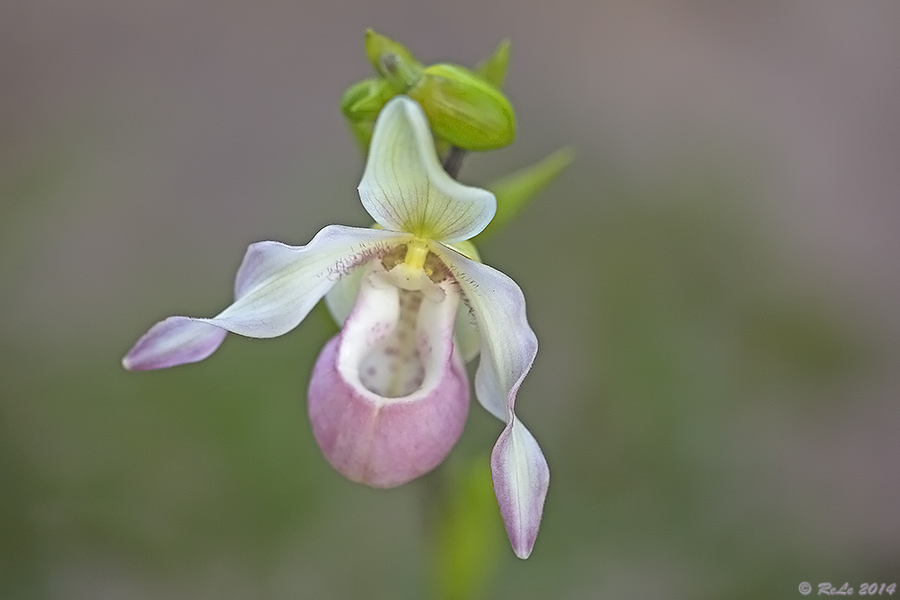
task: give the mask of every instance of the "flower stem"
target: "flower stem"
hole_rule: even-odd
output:
[[[489,464],[482,455],[448,460],[434,472],[425,477],[427,485],[424,495],[429,522],[425,529],[431,543],[432,585],[430,597],[436,600],[474,600],[485,597],[491,580],[505,546],[505,539],[491,483]]]
[[[462,161],[466,154],[467,151],[457,146],[451,146],[444,158],[443,163],[443,167],[450,176],[455,179],[457,178],[462,165]]]

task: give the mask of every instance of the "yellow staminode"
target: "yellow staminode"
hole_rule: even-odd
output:
[[[407,244],[407,250],[404,262],[407,266],[413,269],[424,269],[424,267],[429,251],[427,243],[424,240],[416,239]]]

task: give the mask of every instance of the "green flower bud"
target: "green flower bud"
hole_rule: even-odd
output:
[[[499,44],[492,55],[477,65],[475,71],[480,76],[499,90],[503,87],[507,71],[510,53],[510,43],[509,39],[504,39]]]
[[[463,149],[477,151],[496,149],[507,145],[515,138],[515,118],[513,109],[507,98],[495,87],[469,70],[453,64],[437,64],[424,68],[420,81],[406,93],[422,106],[436,135]]]
[[[376,71],[389,82],[392,87],[399,93],[404,93],[418,81],[424,66],[401,44],[376,32],[371,29],[367,29],[365,43],[366,54]]]
[[[342,97],[341,104],[341,110],[348,120],[355,122],[366,120],[374,121],[381,109],[391,97],[393,97],[396,93],[390,84],[383,78],[369,78],[356,83],[346,90]]]

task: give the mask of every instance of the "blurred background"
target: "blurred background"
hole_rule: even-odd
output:
[[[799,598],[799,582],[900,583],[900,367],[900,104],[900,4],[893,0],[726,3],[691,0],[380,2],[5,0],[0,15],[0,597],[14,599],[304,599],[449,597],[437,534],[461,519],[472,532],[472,598]],[[126,373],[118,361],[149,325],[170,314],[213,315],[230,301],[234,273],[249,242],[271,239],[303,245],[326,223],[370,224],[355,194],[363,161],[337,107],[343,89],[371,73],[362,48],[366,26],[402,41],[424,62],[452,61],[472,66],[508,36],[513,50],[506,90],[517,109],[519,138],[505,151],[467,157],[460,179],[480,185],[570,144],[577,162],[482,250],[484,260],[512,276],[524,289],[542,350],[519,396],[518,413],[541,441],[553,478],[541,530],[532,558],[520,562],[508,547],[483,469],[501,426],[474,402],[461,443],[436,473],[398,489],[378,492],[347,482],[328,466],[311,438],[304,395],[314,357],[336,329],[321,306],[294,332],[273,341],[231,337],[204,363],[159,372]]]

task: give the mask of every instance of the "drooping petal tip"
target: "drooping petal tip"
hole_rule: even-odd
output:
[[[503,519],[513,550],[519,558],[526,559],[531,554],[539,529],[544,503],[549,485],[549,470],[545,457],[533,436],[517,418],[513,417],[511,422],[505,429],[498,440],[492,453],[491,461],[493,485]]]
[[[147,333],[143,335],[123,359],[122,364],[128,370],[152,370],[201,361],[213,353],[221,344],[227,334],[226,330],[204,322],[185,317],[170,317],[153,326]]]

